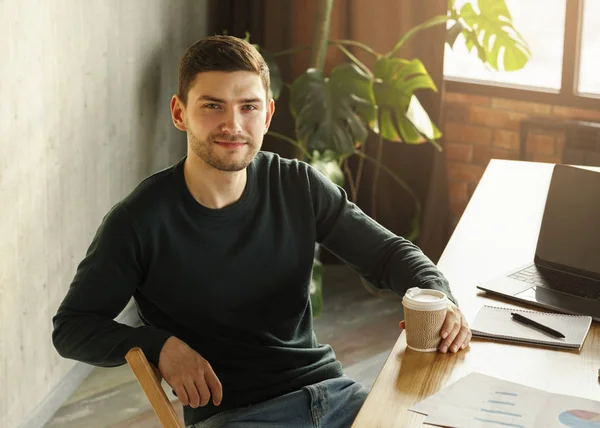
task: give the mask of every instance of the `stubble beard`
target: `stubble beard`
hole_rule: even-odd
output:
[[[217,151],[222,151],[214,141],[215,139],[221,141],[239,141],[239,137],[233,137],[222,135],[207,136],[207,140],[203,141],[191,133],[189,133],[189,140],[190,146],[195,155],[204,161],[208,165],[220,171],[229,172],[236,172],[245,169],[251,162],[258,151],[258,146],[256,142],[249,138],[243,138],[246,143],[245,147],[237,150],[244,150],[245,154],[241,160],[227,159],[227,155],[220,155]]]

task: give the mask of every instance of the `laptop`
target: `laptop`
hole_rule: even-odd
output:
[[[516,268],[497,278],[476,286],[481,290],[538,306],[566,313],[588,315],[600,322],[600,172],[559,164],[554,167],[549,188],[533,262]]]

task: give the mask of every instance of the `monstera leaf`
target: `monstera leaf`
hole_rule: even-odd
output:
[[[365,80],[364,75],[354,64],[343,63],[335,68],[327,79],[321,72],[314,68],[310,68],[294,82],[291,88],[290,108],[295,121],[298,140],[310,152],[317,150],[321,152],[330,149],[341,155],[353,153],[355,146],[364,142],[367,136],[367,131],[361,115],[365,116],[367,121],[375,125],[375,111],[373,106],[371,85],[370,78]]]
[[[531,53],[525,40],[512,23],[512,18],[504,0],[478,0],[479,14],[475,11],[471,3],[464,4],[460,11],[460,17],[468,27],[463,26],[458,21],[455,26],[460,24],[468,50],[477,49],[479,58],[496,70],[514,71],[523,68],[530,58]],[[452,27],[454,35],[458,31]]]
[[[374,86],[374,93],[380,116],[379,127],[383,138],[392,141],[402,141],[412,144],[421,143],[430,140],[435,140],[441,137],[441,133],[432,121],[414,94],[416,89],[430,89],[437,92],[437,88],[421,61],[417,59],[410,61],[397,58],[382,57],[376,61],[374,68],[375,81]]]
[[[273,54],[265,49],[258,45],[254,45],[257,49],[264,59],[269,69],[270,81],[269,96],[275,100],[279,98],[283,84],[283,81],[280,70]]]
[[[373,89],[373,79],[357,66],[351,63],[343,63],[337,67],[332,74],[336,74],[335,84],[339,86],[340,92],[349,94],[352,99],[355,110],[367,125],[376,132],[378,132],[377,111]]]

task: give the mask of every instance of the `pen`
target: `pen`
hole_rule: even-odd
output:
[[[564,338],[565,336],[561,333],[555,330],[550,328],[530,319],[523,316],[517,313],[511,313],[513,320],[517,321],[526,325],[542,331],[551,335],[558,338]]]

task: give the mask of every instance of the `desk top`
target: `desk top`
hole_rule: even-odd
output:
[[[594,321],[581,352],[554,350],[531,346],[509,344],[474,338],[466,349],[456,354],[420,353],[407,349],[404,332],[397,340],[353,426],[358,427],[401,427],[422,426],[425,416],[408,411],[409,407],[473,371],[553,392],[573,395],[600,401],[600,383],[597,376],[600,368],[600,324]],[[488,304],[539,309],[535,307],[490,295],[476,289],[476,285],[533,260],[543,210],[554,164],[498,160],[492,159],[437,265],[449,280],[453,291],[466,318],[470,324],[482,305]]]

